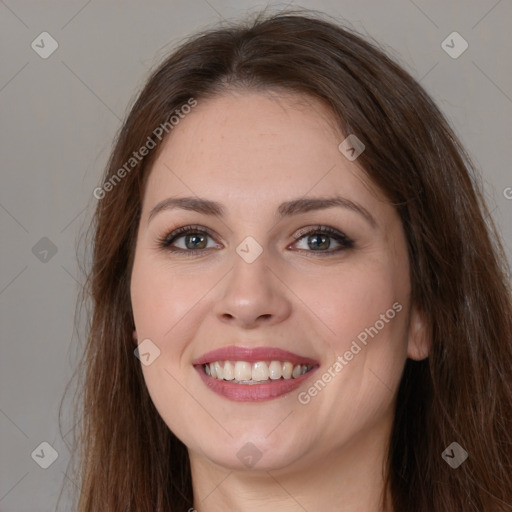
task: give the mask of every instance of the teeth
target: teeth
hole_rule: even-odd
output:
[[[234,365],[230,363],[232,362],[226,361],[223,368],[224,370],[224,374],[223,376],[224,380],[232,380],[235,378]],[[208,367],[208,365],[205,366]]]
[[[292,376],[293,367],[292,363],[288,362],[284,362],[282,366],[282,374],[283,378],[288,379],[290,379]]]
[[[223,379],[224,375],[224,371],[222,366],[221,366],[220,362],[215,362],[214,364],[215,368],[216,378],[219,379]]]
[[[269,379],[269,368],[265,362],[257,362],[253,364],[252,371],[252,380],[259,381],[264,381]]]
[[[234,374],[235,380],[244,381],[251,380],[252,376],[252,371],[251,364],[247,362],[243,361],[238,361],[235,363]]]
[[[280,379],[283,373],[282,371],[282,367],[283,365],[278,361],[272,361],[269,366],[269,378],[273,380]]]
[[[217,361],[203,365],[206,374],[214,378],[221,380],[233,381],[237,383],[246,383],[253,384],[265,381],[273,380],[297,378],[311,370],[312,366],[299,364],[294,366],[291,362],[273,361],[260,361],[252,363],[244,361]]]
[[[296,378],[300,376],[301,375],[302,367],[301,365],[296,365],[293,369],[292,374],[292,378]]]

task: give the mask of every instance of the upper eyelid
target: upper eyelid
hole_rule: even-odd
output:
[[[210,236],[215,237],[216,233],[212,230],[206,226],[196,225],[185,225],[174,229],[169,231],[165,236],[166,238],[185,235],[189,232],[204,232]],[[331,227],[327,225],[312,224],[312,225],[303,227],[294,231],[294,235],[297,234],[297,237],[302,237],[307,234],[311,232],[320,231],[331,230],[342,236],[348,237],[344,232],[336,228]]]

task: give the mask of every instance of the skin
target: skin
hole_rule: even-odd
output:
[[[406,358],[421,359],[428,355],[424,321],[410,303],[409,263],[403,229],[397,213],[359,168],[357,160],[350,162],[337,148],[345,136],[338,131],[326,107],[318,101],[294,94],[239,90],[202,101],[172,131],[153,166],[146,186],[131,282],[131,294],[137,342],[149,338],[160,350],[160,356],[142,370],[150,395],[164,421],[189,449],[196,509],[200,512],[233,510],[256,511],[275,509],[286,511],[379,511],[384,488],[383,470],[398,386]],[[191,362],[208,351],[227,345],[276,347],[318,360],[321,367],[299,389],[281,397],[263,402],[234,402],[207,389]],[[375,323],[396,302],[403,307],[306,405],[298,402],[298,394],[308,390],[351,345],[357,335]],[[282,202],[303,197],[331,196],[337,194],[364,207],[376,221],[375,226],[352,209],[338,207],[303,213],[279,220],[275,211]],[[214,234],[201,254],[173,253],[159,247],[158,240],[175,229],[191,224],[211,229]],[[226,213],[223,218],[177,209],[162,210],[148,221],[150,210],[167,197],[197,196],[223,203]],[[332,237],[330,246],[315,250],[323,241],[307,235],[294,242],[293,236],[300,228],[327,225],[352,238],[355,247],[323,255],[341,246]],[[253,263],[247,263],[235,250],[247,236],[252,236],[264,251]],[[251,442],[262,456],[252,467],[247,467],[236,453]],[[173,245],[187,251],[183,234]]]

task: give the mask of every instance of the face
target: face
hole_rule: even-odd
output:
[[[230,92],[202,102],[172,130],[153,166],[146,187],[131,279],[131,297],[137,338],[148,355],[142,369],[151,398],[167,426],[187,445],[191,459],[227,468],[296,469],[330,457],[370,439],[380,439],[389,434],[396,392],[406,358],[422,359],[421,324],[409,303],[410,285],[406,243],[399,215],[364,175],[356,160],[351,161],[337,148],[346,137],[337,131],[326,107],[314,100],[291,94],[248,92]]]

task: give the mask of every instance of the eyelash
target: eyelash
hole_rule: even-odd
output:
[[[321,256],[333,255],[340,252],[354,247],[354,242],[347,236],[343,233],[328,226],[319,225],[315,228],[304,228],[298,231],[294,237],[295,243],[308,235],[317,234],[327,235],[337,241],[342,247],[333,250],[321,251],[299,249],[299,251],[316,253]],[[158,246],[162,249],[175,253],[186,253],[193,255],[203,252],[209,249],[184,249],[172,247],[172,243],[187,234],[204,234],[214,238],[213,233],[208,229],[200,226],[192,225],[188,225],[177,229],[162,237],[158,241]]]

